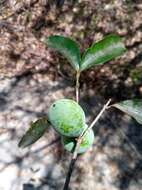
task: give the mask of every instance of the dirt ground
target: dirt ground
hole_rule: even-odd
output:
[[[108,98],[112,98],[112,102],[133,98],[134,97],[141,98],[142,94],[142,4],[141,0],[92,0],[64,1],[62,6],[56,5],[56,1],[38,0],[1,0],[0,3],[0,146],[0,190],[61,190],[63,186],[71,155],[63,150],[60,142],[60,138],[51,128],[47,131],[46,135],[31,147],[24,149],[20,149],[17,145],[21,137],[28,128],[30,122],[35,120],[40,117],[46,115],[49,107],[53,101],[63,97],[74,98],[75,94],[74,86],[75,82],[74,72],[65,59],[60,55],[50,50],[44,45],[43,40],[46,36],[53,34],[59,34],[71,37],[79,42],[82,53],[92,42],[102,39],[106,34],[115,33],[121,36],[127,48],[127,52],[123,56],[101,66],[85,71],[81,76],[81,89],[80,102],[86,114],[87,124],[92,121]],[[142,127],[129,117],[113,109],[104,114],[94,128],[95,138],[93,148],[78,158],[70,185],[70,190],[142,190]]]

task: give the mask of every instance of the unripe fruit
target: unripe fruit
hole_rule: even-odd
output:
[[[84,136],[80,145],[80,147],[78,151],[78,153],[81,153],[79,154],[86,152],[92,145],[94,141],[94,133],[92,129],[88,130],[90,131],[87,131],[86,135]],[[63,136],[62,135],[62,139],[61,140],[63,145],[66,150],[73,153],[73,152],[75,148],[76,142],[75,138],[71,138]]]
[[[74,101],[70,99],[61,99],[54,102],[49,109],[48,116],[48,118],[55,130],[62,135],[70,137],[78,137],[84,129],[85,127],[85,115],[83,110],[79,105],[79,104]]]

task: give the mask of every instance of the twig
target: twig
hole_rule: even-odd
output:
[[[104,112],[109,106],[108,105],[110,104],[111,100],[110,98],[105,105],[104,105],[102,109],[93,121],[90,126],[86,129],[85,130],[84,132],[83,130],[83,134],[82,132],[81,137],[83,137],[86,133],[86,132],[92,128],[96,123]]]
[[[79,88],[80,86],[79,81],[80,75],[80,71],[77,71],[76,78],[76,102],[79,103]]]
[[[103,107],[97,116],[88,128],[84,130],[80,136],[79,136],[77,140],[75,149],[73,153],[72,158],[70,163],[69,168],[66,179],[63,190],[68,190],[69,185],[71,176],[72,173],[75,165],[75,163],[77,159],[78,151],[83,138],[89,129],[91,129],[96,123],[102,115],[107,108],[109,104],[111,101],[111,99],[109,99],[105,105]]]

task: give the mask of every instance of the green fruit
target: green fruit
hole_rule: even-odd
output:
[[[94,133],[92,129],[90,129],[83,138],[82,143],[81,141],[80,147],[78,151],[78,153],[83,153],[87,151],[92,145],[94,141]],[[68,151],[73,153],[73,152],[75,148],[76,142],[75,138],[71,138],[63,136],[62,137],[62,143],[65,149]]]
[[[70,99],[60,99],[53,103],[49,109],[48,116],[48,118],[55,130],[62,135],[70,137],[78,137],[84,129],[85,127],[85,115],[83,110],[79,105],[79,104],[74,101]]]

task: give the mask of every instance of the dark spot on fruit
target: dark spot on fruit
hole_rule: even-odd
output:
[[[53,108],[54,107],[57,105],[53,104]]]

